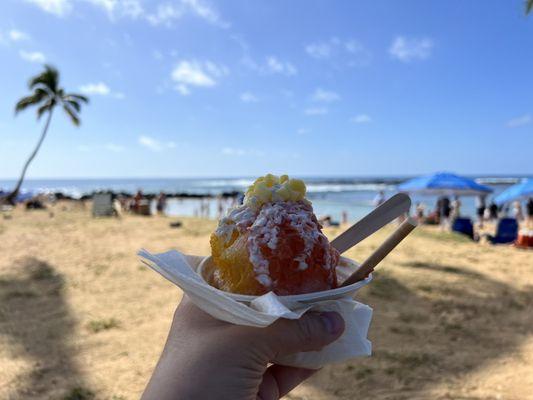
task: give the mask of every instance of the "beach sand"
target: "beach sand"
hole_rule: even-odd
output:
[[[214,221],[183,218],[184,226],[177,229],[168,226],[176,218],[129,216],[119,219],[111,218],[93,219],[88,210],[65,203],[55,206],[53,219],[47,211],[14,211],[12,219],[0,221],[0,399],[136,399],[140,396],[164,343],[173,312],[181,297],[180,290],[141,264],[135,252],[143,246],[154,253],[174,249],[194,254],[209,254],[209,233],[216,226]],[[379,266],[374,281],[360,292],[359,300],[374,307],[374,317],[369,336],[373,342],[374,356],[327,367],[286,397],[292,399],[533,399],[533,252],[509,247],[473,243],[459,236],[439,232],[437,228],[424,227],[417,230]],[[350,251],[347,255],[360,261],[384,239],[389,227]],[[333,238],[340,229],[326,229],[327,234]]]

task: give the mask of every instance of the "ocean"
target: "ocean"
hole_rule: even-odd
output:
[[[24,182],[23,189],[40,192],[59,192],[76,197],[96,191],[103,190],[121,191],[134,193],[140,188],[145,193],[171,192],[215,196],[224,192],[243,191],[252,183],[254,178],[242,177],[240,178],[153,178],[101,179],[29,179]],[[302,177],[307,184],[308,198],[312,201],[315,212],[318,216],[330,215],[333,220],[339,221],[343,212],[347,214],[349,221],[356,221],[373,209],[373,201],[379,191],[383,190],[387,198],[396,192],[396,185],[409,177]],[[197,199],[169,199],[166,212],[170,216],[185,216],[202,215],[217,219],[221,207],[224,211],[232,205],[229,200],[221,202],[215,198],[201,200]],[[486,176],[477,176],[476,180],[493,188],[496,195],[525,176],[496,177]],[[462,200],[462,214],[475,217],[475,198],[465,196]],[[413,203],[420,202],[424,203],[427,210],[433,210],[436,200],[435,196],[412,195]],[[14,186],[15,180],[0,180],[0,189],[8,190]]]

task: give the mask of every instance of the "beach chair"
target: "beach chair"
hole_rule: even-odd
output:
[[[498,223],[495,236],[489,235],[488,234],[487,239],[493,244],[499,244],[512,243],[517,239],[518,235],[518,222],[513,218],[502,218]]]
[[[93,198],[92,213],[93,217],[111,216],[115,215],[115,210],[113,206],[113,201],[111,193],[98,193],[94,194]]]
[[[3,219],[11,219],[12,217],[13,206],[6,204],[0,204],[0,212],[2,215]]]
[[[474,240],[474,231],[472,222],[470,218],[465,218],[457,217],[453,222],[452,227],[452,231],[460,233],[465,235],[469,237],[473,240]]]

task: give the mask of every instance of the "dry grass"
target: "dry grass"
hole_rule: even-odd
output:
[[[174,248],[194,254],[207,254],[209,250],[208,236],[215,222],[188,218],[180,229],[169,228],[169,218],[127,217],[123,219],[92,219],[87,210],[58,209],[52,219],[47,212],[15,210],[11,220],[0,220],[0,399],[135,399],[139,397],[163,345],[173,311],[180,298],[179,290],[143,266],[134,254],[141,246],[156,252]],[[373,283],[360,293],[360,300],[374,307],[374,318],[370,333],[374,346],[374,356],[326,368],[291,394],[289,399],[533,399],[533,312],[533,253],[508,247],[494,247],[472,243],[460,237],[425,228],[418,231],[380,266]],[[381,232],[349,252],[350,257],[360,260],[379,244],[387,232]]]

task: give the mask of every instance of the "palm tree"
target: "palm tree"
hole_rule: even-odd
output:
[[[30,79],[28,86],[32,93],[29,95],[20,99],[15,106],[15,114],[31,106],[37,106],[37,118],[39,119],[45,114],[47,114],[46,121],[38,143],[24,165],[21,175],[14,189],[6,198],[7,201],[13,204],[19,192],[27,170],[30,164],[38,152],[47,134],[51,119],[56,106],[61,106],[75,126],[79,126],[80,122],[79,114],[81,110],[81,103],[88,103],[88,98],[79,94],[65,93],[64,89],[59,86],[59,73],[57,69],[49,65],[45,65],[43,72]]]
[[[533,9],[533,0],[527,0],[526,3],[526,11],[525,9],[526,15],[530,13]]]

